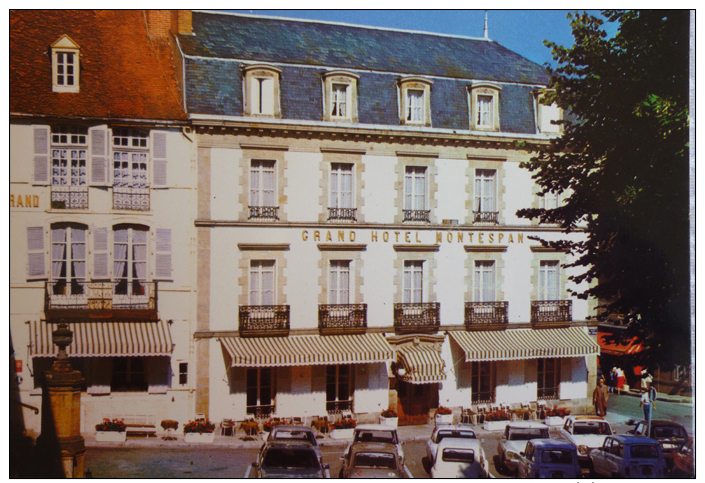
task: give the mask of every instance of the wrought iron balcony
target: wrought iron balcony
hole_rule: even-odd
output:
[[[330,401],[326,401],[326,412],[330,415],[339,415],[346,411],[353,412],[353,398],[346,400]]]
[[[569,323],[572,321],[572,300],[542,300],[531,302],[531,324],[537,324],[548,323],[552,324]]]
[[[403,222],[411,222],[430,223],[430,210],[403,210]]]
[[[465,302],[465,324],[467,330],[480,330],[503,329],[507,327],[508,321],[508,302],[504,301],[498,301],[494,302]]]
[[[440,326],[440,303],[435,302],[431,303],[394,303],[394,325],[396,333],[433,333],[437,332]]]
[[[239,331],[241,337],[280,337],[289,335],[290,323],[290,305],[241,305],[239,308]]]
[[[87,186],[65,185],[51,185],[51,209],[88,209],[88,190]]]
[[[113,209],[120,210],[143,211],[150,211],[150,193],[149,188],[141,188],[121,187],[113,186]]]
[[[367,325],[366,317],[367,311],[367,304],[321,304],[319,307],[319,330],[321,335],[366,333]]]
[[[473,223],[489,223],[498,224],[498,212],[473,211]]]
[[[158,320],[157,299],[158,291],[156,282],[133,281],[90,282],[73,280],[68,283],[61,280],[57,281],[46,282],[45,297],[45,314],[48,320],[93,320],[152,321]]]
[[[352,221],[356,221],[356,208],[330,208],[329,206],[328,211],[329,211],[328,220]]]
[[[263,220],[279,220],[278,213],[278,206],[249,206],[249,215],[248,219]]]

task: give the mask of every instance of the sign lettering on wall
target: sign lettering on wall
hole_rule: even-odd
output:
[[[459,231],[437,232],[402,231],[390,230],[392,231],[370,230],[368,240],[361,240],[355,230],[302,230],[302,241],[342,243],[348,242],[352,243],[356,241],[361,242],[404,243],[408,244],[419,243],[467,243],[490,244],[515,243],[524,243],[524,233],[486,232],[469,231],[465,232]]]
[[[35,208],[39,207],[39,195],[27,195],[29,194],[22,195],[14,194],[10,194],[10,207],[30,207]]]

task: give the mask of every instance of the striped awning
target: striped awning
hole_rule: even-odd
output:
[[[600,347],[579,327],[543,329],[515,329],[499,331],[451,332],[450,337],[454,339],[465,353],[465,361],[488,361],[548,358],[576,357],[600,354]]]
[[[333,364],[382,362],[392,359],[393,351],[382,334],[356,334],[352,335],[269,337],[249,338],[223,337],[219,339],[224,351],[230,359],[230,365],[236,367],[261,367],[284,366],[320,365]]]
[[[421,343],[417,345],[409,345],[398,347],[398,361],[405,370],[405,374],[398,377],[403,381],[415,384],[433,383],[440,382],[446,379],[446,375],[444,370],[445,364],[439,352],[430,344]]]
[[[169,356],[173,351],[174,346],[168,324],[162,321],[155,322],[81,322],[67,323],[68,327],[73,333],[73,341],[67,348],[67,354],[71,357],[158,356]],[[43,321],[32,321],[30,325],[30,357],[55,357],[58,352],[58,347],[52,343],[52,332],[57,328],[56,324]]]

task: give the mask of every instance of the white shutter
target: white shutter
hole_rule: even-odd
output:
[[[88,129],[90,146],[90,165],[91,169],[90,184],[94,186],[109,186],[109,133],[106,125],[100,125]]]
[[[34,168],[33,185],[49,185],[49,142],[50,130],[49,126],[35,125],[33,127],[34,147],[33,151],[34,157]]]
[[[172,233],[172,229],[164,229],[156,228],[156,260],[155,279],[168,280],[172,280],[172,263],[171,259],[172,243],[171,237]]]
[[[108,230],[107,228],[93,228],[93,279],[110,279],[109,265],[109,253]]]
[[[45,235],[43,227],[27,227],[27,240],[28,262],[28,279],[43,279],[47,278],[45,258],[45,252],[44,243]]]
[[[274,80],[271,78],[262,79],[261,93],[262,105],[262,114],[270,115],[274,115]]]
[[[260,114],[260,79],[251,76],[250,81],[250,114]]]
[[[163,131],[151,131],[152,165],[152,170],[153,174],[152,179],[152,186],[156,188],[167,188],[167,132]]]

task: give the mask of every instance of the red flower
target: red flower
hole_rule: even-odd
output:
[[[381,416],[387,418],[392,418],[397,417],[397,414],[395,410],[390,407],[382,411]]]
[[[447,415],[452,414],[452,410],[449,408],[442,406],[440,406],[435,412],[434,414],[437,415]]]

